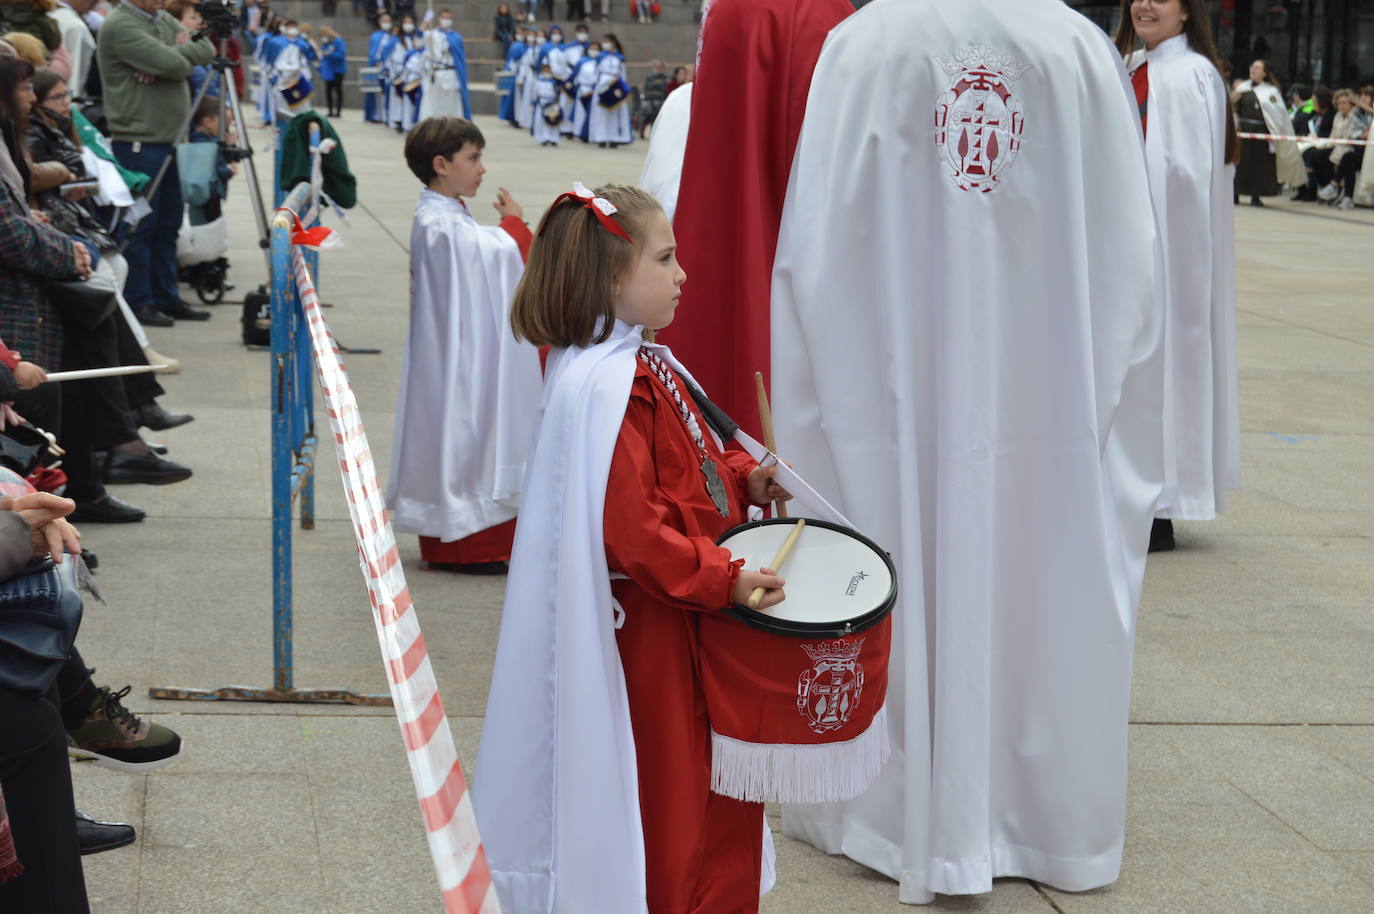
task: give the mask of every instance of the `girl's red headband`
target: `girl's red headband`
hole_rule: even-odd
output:
[[[565,200],[575,200],[584,204],[584,208],[590,210],[601,224],[611,233],[632,244],[633,240],[623,227],[611,217],[617,212],[617,208],[605,198],[597,197],[580,182],[574,182],[573,191],[564,193],[557,197],[551,206],[551,210]]]

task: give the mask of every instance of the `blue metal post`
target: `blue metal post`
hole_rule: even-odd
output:
[[[292,626],[292,483],[294,462],[296,377],[292,328],[297,310],[294,274],[291,265],[290,226],[282,228],[279,217],[274,220],[271,236],[273,261],[271,301],[272,420],[273,640],[274,689],[293,689]]]

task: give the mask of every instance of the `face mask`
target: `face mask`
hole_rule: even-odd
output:
[[[300,34],[300,30],[297,28],[288,28],[283,31],[286,37],[294,39]]]
[[[558,44],[562,42],[562,34],[555,34],[549,39],[553,43]]]
[[[415,29],[415,25],[412,23],[405,23],[402,27],[403,32],[408,33],[406,34],[412,33]]]
[[[601,54],[600,49],[592,48],[588,48],[584,55],[590,58],[596,58]]]
[[[578,32],[576,36],[579,42],[585,42],[589,40],[589,34],[585,32]]]
[[[379,24],[379,29],[385,31],[390,31],[392,27],[392,23],[388,21],[380,21]]]
[[[442,29],[450,29],[453,23],[451,19],[445,18],[439,20],[439,24]]]
[[[542,45],[546,40],[544,36],[536,36],[535,41],[535,45]]]

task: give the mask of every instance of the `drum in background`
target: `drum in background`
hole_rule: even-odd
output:
[[[895,568],[885,552],[861,534],[837,524],[808,519],[780,575],[787,581],[785,601],[765,610],[734,606],[719,614],[703,613],[699,621],[702,679],[712,731],[712,790],[720,794],[752,802],[822,802],[856,797],[876,778],[890,751],[885,712],[892,611],[898,598]],[[775,518],[738,526],[726,532],[718,542],[751,570],[769,565],[797,519]]]

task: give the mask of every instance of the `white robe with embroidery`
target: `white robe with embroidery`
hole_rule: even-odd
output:
[[[639,184],[660,202],[670,223],[673,219],[680,185],[690,118],[693,82],[688,82],[671,93],[664,102],[653,124],[643,170]]]
[[[537,349],[514,338],[509,321],[510,307],[523,267],[517,242],[502,229],[478,224],[463,202],[424,189],[417,203],[411,236],[411,321],[397,405],[395,435],[389,470],[387,504],[396,530],[453,541],[515,518],[542,386]]]
[[[901,576],[887,699],[895,753],[875,784],[853,802],[784,809],[785,832],[898,879],[900,900],[924,904],[937,893],[986,893],[997,876],[1021,876],[1074,891],[1110,883],[1119,873],[1125,821],[1128,706],[1134,627],[1151,522],[1163,477],[1160,265],[1135,100],[1119,56],[1100,29],[1058,0],[875,0],[832,30],[817,64],[791,176],[777,250],[771,309],[774,416],[780,449],[863,532],[892,554]],[[960,80],[985,46],[1003,71],[983,94]],[[943,144],[934,124],[943,110],[951,126]],[[874,85],[902,86],[900,93],[873,92]]]
[[[1146,147],[1152,197],[1159,223],[1167,273],[1166,390],[1167,485],[1158,516],[1191,520],[1207,520],[1225,511],[1227,491],[1240,487],[1238,391],[1236,352],[1236,292],[1233,201],[1234,168],[1224,163],[1227,93],[1221,76],[1207,59],[1189,49],[1185,35],[1158,44],[1149,54],[1148,125]]]

